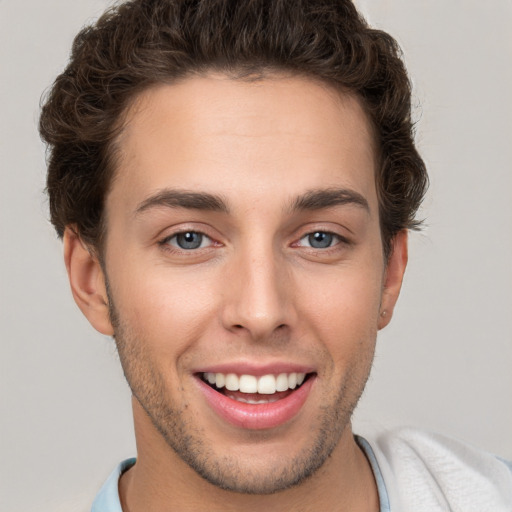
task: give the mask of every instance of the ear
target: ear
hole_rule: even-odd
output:
[[[378,324],[378,329],[381,329],[388,325],[392,317],[393,311],[401,289],[402,282],[408,259],[408,236],[406,230],[403,230],[394,236],[391,245],[391,252],[386,267],[382,291],[380,314]]]
[[[63,238],[64,252],[64,259],[72,292],[75,302],[94,328],[101,333],[107,335],[113,335],[114,333],[109,316],[108,297],[106,291],[105,278],[97,256],[83,243],[76,232],[69,225],[65,230]]]

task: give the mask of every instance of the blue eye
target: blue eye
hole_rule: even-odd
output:
[[[321,231],[311,233],[305,236],[301,239],[301,245],[317,249],[323,249],[328,248],[339,243],[340,237],[332,233]]]
[[[198,232],[190,231],[179,233],[169,238],[164,242],[179,248],[183,250],[192,250],[201,248],[206,247],[210,245],[211,241],[208,236]]]

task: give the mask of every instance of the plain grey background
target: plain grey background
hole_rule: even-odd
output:
[[[410,265],[392,325],[380,334],[374,370],[355,419],[355,431],[361,432],[407,424],[440,431],[512,459],[512,144],[512,47],[509,30],[512,13],[512,1],[446,0],[360,0],[356,2],[374,25],[392,33],[402,45],[414,86],[415,118],[419,120],[417,141],[429,168],[432,184],[421,215],[427,218],[427,230],[411,236]],[[82,25],[98,16],[107,4],[105,0],[0,0],[0,178],[1,237],[0,270],[0,393],[1,429],[0,510],[12,512],[53,512],[86,511],[105,478],[120,460],[135,454],[129,395],[112,341],[93,331],[72,301],[62,260],[62,248],[49,224],[44,193],[44,150],[36,130],[40,97],[66,63],[72,39]]]

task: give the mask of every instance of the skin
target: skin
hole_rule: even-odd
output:
[[[65,259],[75,300],[96,330],[115,337],[125,374],[133,392],[133,406],[138,455],[137,464],[120,479],[120,493],[124,511],[251,510],[328,510],[377,511],[377,489],[368,463],[353,438],[349,420],[370,372],[377,332],[390,321],[407,261],[407,234],[396,235],[388,262],[383,257],[375,182],[375,150],[370,124],[357,99],[320,83],[298,77],[273,76],[252,83],[212,74],[146,90],[131,106],[119,144],[120,154],[116,176],[106,200],[107,234],[103,265],[70,228],[64,233]],[[298,414],[281,426],[263,430],[246,429],[227,423],[212,410],[198,390],[196,371],[200,366],[229,363],[272,364],[280,361],[310,367],[316,375],[308,397]],[[178,207],[162,200],[162,191],[182,191],[211,194],[224,201],[221,209]],[[296,208],[298,199],[313,191],[342,189],[363,200],[327,205],[324,193],[316,207]],[[179,249],[175,235],[184,231],[204,233],[202,247],[192,250]],[[311,232],[334,233],[330,247],[311,247]]]

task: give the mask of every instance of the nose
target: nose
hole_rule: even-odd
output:
[[[222,313],[222,320],[224,327],[232,332],[248,335],[252,340],[262,340],[269,339],[279,331],[288,331],[294,324],[296,317],[293,305],[293,294],[292,279],[284,261],[274,254],[271,248],[261,249],[257,251],[247,251],[249,254],[242,255],[231,262],[230,270],[224,291],[225,295]]]

